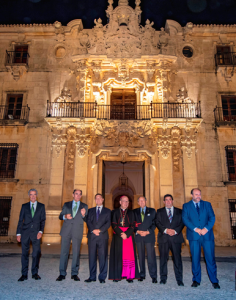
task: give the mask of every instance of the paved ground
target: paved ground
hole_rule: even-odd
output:
[[[189,299],[193,300],[198,299],[210,300],[224,299],[236,299],[235,282],[235,270],[236,264],[231,262],[217,262],[221,290],[214,290],[208,278],[204,262],[202,262],[202,284],[197,288],[190,287],[192,281],[191,264],[189,261],[184,261],[184,287],[178,287],[174,277],[172,260],[168,262],[169,275],[168,280],[166,285],[152,284],[149,275],[144,282],[135,281],[132,285],[124,280],[120,282],[116,283],[106,280],[106,284],[100,284],[99,281],[92,283],[84,283],[84,280],[88,278],[88,258],[81,258],[81,266],[79,275],[81,282],[76,282],[70,279],[69,272],[65,281],[59,282],[55,281],[58,275],[59,258],[41,257],[39,274],[43,278],[39,281],[33,280],[30,275],[28,280],[24,282],[16,282],[20,276],[20,268],[21,264],[19,256],[13,257],[2,256],[0,259],[0,299],[6,300],[11,299],[15,300],[20,299],[28,300],[47,299],[53,300],[60,299],[122,299],[159,299],[164,300],[169,299],[173,300],[184,299]],[[70,258],[68,268],[70,273],[71,260]]]

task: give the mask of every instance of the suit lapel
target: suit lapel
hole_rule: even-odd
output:
[[[164,218],[165,218],[167,223],[170,225],[171,224],[169,218],[167,214],[166,208],[164,206],[163,210]],[[172,219],[172,221],[173,221],[173,220]]]
[[[35,211],[34,217],[35,217],[39,210],[40,206],[39,202],[38,201],[37,204]]]
[[[141,215],[140,208],[137,209],[137,214],[139,221],[139,223],[142,223]]]
[[[32,217],[30,205],[30,201],[27,206],[27,209],[32,219],[34,219]]]

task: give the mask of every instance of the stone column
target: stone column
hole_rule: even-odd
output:
[[[187,150],[186,147],[182,147],[183,151],[183,160],[184,178],[184,182],[185,198],[185,202],[188,202],[191,198],[191,189],[195,187],[198,187],[197,173],[196,156],[195,151],[195,147],[192,147],[191,150],[191,156],[190,154]]]
[[[88,154],[87,150],[85,154],[83,157],[79,156],[78,151],[78,145],[77,147],[75,157],[75,172],[74,185],[74,189],[81,189],[82,191],[82,196],[83,194],[82,201],[86,203],[87,203],[87,181],[88,163]]]
[[[181,140],[182,149],[183,155],[183,159],[184,179],[185,199],[185,203],[191,199],[191,193],[190,193],[192,188],[198,187],[197,173],[196,156],[195,146],[196,144],[196,134],[195,129],[191,127],[191,120],[187,120],[184,135],[182,135]]]
[[[173,196],[173,173],[172,152],[172,146],[171,136],[167,134],[167,127],[166,129],[164,125],[163,129],[162,136],[161,135],[158,142],[159,152],[159,159],[160,181],[160,206],[162,207],[163,196],[166,194],[172,194]]]
[[[65,152],[66,138],[62,135],[57,135],[57,136],[53,142],[52,147],[51,171],[50,179],[49,196],[48,209],[53,209],[53,210],[57,209],[61,210],[62,200],[63,179],[64,173],[64,166]]]

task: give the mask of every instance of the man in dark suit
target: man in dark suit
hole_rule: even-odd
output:
[[[169,252],[171,249],[174,266],[174,270],[177,283],[180,286],[184,286],[183,281],[183,271],[181,253],[181,246],[184,241],[182,233],[182,230],[184,226],[182,219],[182,210],[177,208],[173,206],[173,196],[167,193],[164,197],[164,203],[165,207],[157,210],[156,219],[156,225],[159,231],[158,236],[158,240],[160,256],[160,284],[165,284],[167,280],[167,263],[169,255]]]
[[[135,240],[138,252],[139,263],[140,269],[140,277],[139,281],[143,281],[146,275],[145,266],[145,249],[146,247],[149,273],[153,283],[157,283],[157,267],[155,249],[154,247],[155,243],[155,220],[156,214],[155,209],[146,206],[146,198],[143,196],[138,198],[138,203],[140,207],[134,210],[133,209],[135,221],[136,226],[134,230],[135,234]]]
[[[104,283],[107,276],[108,258],[108,238],[109,240],[108,230],[111,224],[111,213],[110,209],[104,207],[103,204],[104,199],[101,194],[96,194],[95,197],[96,207],[92,208],[88,210],[87,222],[88,230],[88,239],[89,261],[89,266],[90,274],[89,278],[84,281],[88,283],[96,281],[97,265],[97,257],[98,255],[100,273],[98,277],[100,283]]]
[[[59,268],[60,274],[56,280],[57,281],[61,281],[65,279],[67,273],[66,272],[68,261],[70,246],[72,240],[72,253],[73,251],[72,259],[71,278],[75,281],[80,281],[80,278],[78,277],[78,273],[80,261],[80,251],[81,243],[83,235],[84,223],[86,221],[86,217],[88,209],[88,206],[84,203],[80,201],[82,194],[82,190],[76,189],[73,192],[73,201],[68,202],[64,203],[62,210],[59,216],[59,219],[64,221],[60,234],[61,236],[61,245],[60,266]]]
[[[23,281],[28,279],[29,252],[30,242],[31,240],[33,246],[32,259],[32,277],[36,280],[42,279],[38,274],[40,254],[41,254],[40,244],[40,240],[42,236],[45,224],[46,217],[45,208],[44,204],[37,201],[37,197],[38,193],[36,189],[30,189],[28,193],[30,202],[23,204],[21,209],[16,235],[17,233],[17,241],[21,242],[22,248],[22,255],[21,259],[22,265],[22,275],[18,281]]]
[[[215,221],[215,217],[214,212],[210,203],[206,201],[201,200],[201,193],[200,189],[196,188],[191,191],[192,196],[192,200],[187,203],[183,204],[183,211],[182,215],[183,221],[187,228],[187,238],[189,241],[192,258],[192,264],[193,280],[192,287],[196,287],[200,285],[201,279],[201,267],[200,263],[201,253],[201,247],[203,247],[207,268],[208,274],[214,288],[216,289],[220,289],[217,277],[217,269],[215,259],[215,251],[214,236],[212,228],[213,228]]]

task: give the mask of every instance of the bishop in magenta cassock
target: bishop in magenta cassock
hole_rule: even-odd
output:
[[[113,235],[110,252],[109,275],[109,279],[117,282],[124,278],[130,283],[133,282],[133,279],[139,279],[139,274],[136,256],[134,235],[133,235],[135,224],[133,212],[130,210],[128,210],[129,200],[125,195],[120,198],[120,208],[113,211],[112,216],[112,221]]]

